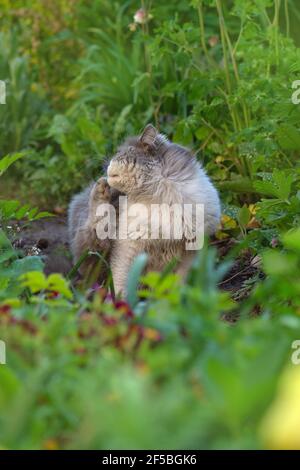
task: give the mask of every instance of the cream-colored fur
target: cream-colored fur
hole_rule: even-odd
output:
[[[118,196],[123,195],[127,196],[127,212],[135,204],[140,203],[146,206],[153,204],[204,204],[204,230],[206,234],[214,234],[220,219],[220,204],[217,192],[199,163],[189,150],[170,142],[151,125],[147,125],[140,137],[128,139],[119,149],[111,161],[107,170],[107,179],[102,177],[97,182],[75,197],[69,207],[69,229],[71,248],[75,262],[85,250],[107,252],[116,292],[125,296],[128,272],[134,259],[140,253],[145,251],[148,255],[147,269],[160,271],[175,257],[179,259],[178,273],[184,278],[195,255],[195,251],[186,250],[186,238],[178,239],[143,239],[141,234],[131,233],[132,239],[98,240],[96,233],[97,224],[102,223],[96,215],[96,208],[101,204],[111,202],[119,211]],[[192,220],[185,220],[185,234],[197,230]],[[149,221],[145,219],[141,224],[147,232]],[[82,272],[87,268],[88,262],[82,268]],[[119,215],[122,216],[122,208]]]

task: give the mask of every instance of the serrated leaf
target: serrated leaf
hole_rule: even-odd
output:
[[[282,124],[284,125],[279,126],[276,134],[279,145],[285,150],[296,150],[300,149],[300,134],[299,130],[295,127],[291,125],[286,124]]]

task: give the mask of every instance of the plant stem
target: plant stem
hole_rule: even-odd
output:
[[[149,101],[152,108],[154,109],[154,105],[152,92],[153,84],[153,73],[152,66],[151,57],[147,43],[147,37],[149,34],[148,20],[144,23],[142,23],[142,29],[144,38],[144,48],[145,66],[149,76]],[[147,14],[148,16],[150,9],[151,3],[150,1],[146,7],[145,2],[144,0],[141,1],[142,8]],[[156,125],[158,125],[158,122],[155,122]]]
[[[274,30],[275,50],[276,58],[276,64],[278,67],[279,63],[279,16],[281,0],[275,0],[275,2],[274,9],[275,9],[274,13],[274,17],[273,21],[272,26]]]
[[[225,26],[224,30],[227,43],[230,54],[234,72],[237,84],[239,84],[240,80],[237,64],[235,58],[235,52],[232,46],[232,44],[226,27]],[[245,122],[246,127],[249,127],[249,115],[247,107],[243,99],[241,101],[244,116]]]
[[[198,7],[199,28],[200,30],[200,40],[203,51],[208,63],[215,65],[214,61],[211,56],[210,56],[206,45],[205,36],[205,30],[203,16],[203,7],[202,0],[199,0]]]
[[[285,7],[285,11],[286,27],[286,36],[289,37],[290,33],[290,24],[289,11],[288,0],[285,0],[284,9]]]
[[[224,63],[225,77],[227,90],[230,94],[232,90],[231,88],[231,84],[229,68],[227,53],[225,35],[225,31],[224,19],[220,0],[216,0],[216,5],[218,13],[219,19],[219,23],[223,53]]]
[[[222,8],[220,0],[216,0],[216,4],[219,20],[220,33],[223,52],[224,62],[225,79],[226,87],[228,95],[232,95],[232,87],[229,68],[228,53],[226,43],[227,43],[226,36],[226,28]],[[242,126],[237,112],[235,106],[231,106],[228,99],[226,93],[224,93],[232,118],[235,131],[237,132],[242,129]]]

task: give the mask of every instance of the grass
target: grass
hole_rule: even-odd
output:
[[[0,79],[7,81],[7,105],[0,105],[0,159],[1,177],[0,225],[0,339],[6,343],[7,363],[0,366],[0,449],[215,448],[300,449],[299,432],[291,416],[300,417],[294,396],[300,395],[297,362],[300,297],[299,105],[292,104],[293,82],[299,79],[298,7],[294,1],[227,2],[194,0],[164,4],[142,2],[147,14],[146,24],[134,23],[133,16],[141,6],[137,1],[56,2],[26,0],[21,4],[7,0],[1,14]],[[141,280],[148,289],[138,290],[144,260],[138,258],[129,277],[129,298],[117,301],[107,287],[76,283],[76,265],[66,277],[60,273],[43,274],[46,259],[38,252],[21,248],[15,239],[23,222],[38,230],[40,210],[64,214],[71,196],[102,172],[101,166],[125,136],[138,133],[146,122],[153,122],[173,140],[191,147],[220,191],[222,203],[222,223],[214,240],[204,245],[183,286],[167,266],[164,273],[149,273]],[[20,151],[23,157],[13,163]]]

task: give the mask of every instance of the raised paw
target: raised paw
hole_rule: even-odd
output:
[[[97,215],[97,209],[99,205],[104,204],[110,203],[111,195],[111,190],[109,186],[105,177],[101,177],[93,186],[90,194],[89,205],[89,211],[88,224],[94,226],[94,224],[97,220],[96,213]]]
[[[106,177],[100,177],[92,189],[91,194],[91,199],[93,203],[109,202],[110,201],[111,193],[111,189],[109,185],[108,184]]]

